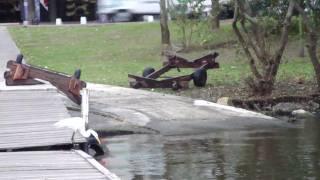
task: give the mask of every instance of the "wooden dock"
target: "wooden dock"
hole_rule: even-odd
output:
[[[64,105],[60,95],[56,89],[51,89],[43,90],[36,89],[32,90],[0,90],[0,150],[11,150],[25,148],[54,146],[71,144],[71,138],[73,130],[66,128],[57,128],[53,125],[59,120],[70,117],[69,113]],[[81,143],[87,141],[78,134],[75,139],[76,143]]]
[[[88,179],[100,180],[104,179],[113,180],[119,179],[118,177],[111,173],[97,162],[92,157],[81,151],[71,150],[73,151],[40,151],[18,152],[6,152],[0,153],[0,180],[11,179],[20,179],[27,180],[31,179],[52,180],[56,179],[71,180],[90,180]]]
[[[20,151],[25,149],[31,150],[34,148],[40,149],[52,146],[67,145],[71,145],[72,130],[66,128],[62,129],[56,129],[53,124],[62,119],[70,117],[62,100],[56,89],[49,84],[32,86],[15,86],[7,87],[4,82],[3,73],[6,69],[6,64],[7,60],[15,58],[19,51],[5,27],[0,27],[0,125],[0,154],[0,180],[9,180],[19,179],[28,180],[32,179],[47,180],[59,179],[67,180],[96,179],[119,180],[117,176],[111,173],[97,162],[93,157],[79,150],[59,151]],[[83,137],[76,135],[75,140],[78,144],[86,141]],[[10,150],[20,152],[5,152]]]
[[[67,128],[57,128],[53,125],[59,120],[70,117],[60,95],[55,88],[41,89],[36,88],[30,89],[8,88],[4,90],[0,88],[0,152],[0,169],[0,179],[22,179],[26,180],[31,179],[51,180],[56,179],[72,180],[91,179],[97,179],[118,180],[119,178],[110,172],[96,161],[93,157],[80,150],[58,151],[19,151],[26,149],[32,150],[34,148],[46,148],[54,146],[67,145],[72,145],[71,138],[73,131]],[[79,135],[75,135],[75,142],[80,143],[87,142],[84,138]],[[16,152],[6,152],[11,150]]]

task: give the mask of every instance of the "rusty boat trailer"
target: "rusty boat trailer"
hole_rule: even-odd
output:
[[[162,68],[156,71],[152,68],[149,67],[144,69],[142,76],[139,76],[128,74],[130,87],[135,88],[172,88],[173,90],[184,89],[189,87],[189,81],[193,80],[195,86],[202,87],[206,85],[207,75],[207,70],[210,69],[219,68],[219,64],[215,60],[219,54],[216,52],[214,52],[197,59],[190,61],[180,56],[176,55],[167,55],[168,61],[164,63]],[[180,68],[193,68],[196,70],[191,74],[182,76],[166,78],[161,80],[156,80],[159,78],[165,73],[175,68],[180,72]]]
[[[6,81],[6,85],[8,86],[31,85],[42,84],[44,83],[36,79],[44,80],[50,82],[54,86],[65,94],[70,99],[77,104],[81,104],[81,99],[80,90],[86,87],[86,83],[80,80],[81,73],[80,69],[76,70],[73,76],[69,76],[65,74],[37,67],[32,66],[27,64],[22,64],[23,55],[19,54],[15,61],[10,59],[7,63],[7,67],[9,70],[4,73],[4,77]]]

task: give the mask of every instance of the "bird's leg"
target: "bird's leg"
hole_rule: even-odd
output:
[[[95,152],[95,155],[93,156],[99,156],[104,155],[104,152],[102,147],[100,146],[102,145],[96,144],[91,144],[90,148],[91,147]]]
[[[71,138],[72,144],[74,144],[74,139],[75,133],[74,131]]]

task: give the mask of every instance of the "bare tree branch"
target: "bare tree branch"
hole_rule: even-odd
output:
[[[313,28],[310,28],[313,26],[311,22],[309,20],[303,8],[301,8],[301,6],[297,3],[295,3],[295,8],[300,14],[302,16],[303,22],[306,26],[305,27],[307,31],[308,32],[312,31]]]
[[[235,4],[235,8],[234,17],[232,25],[235,32],[242,46],[245,53],[249,59],[250,65],[251,70],[255,76],[256,77],[260,79],[262,76],[258,70],[256,64],[255,65],[255,60],[250,51],[245,40],[238,27],[237,28],[237,24],[239,17],[239,4],[238,0],[236,0]]]
[[[265,96],[271,94],[278,70],[281,59],[288,40],[289,25],[290,25],[294,7],[295,0],[290,0],[289,7],[285,18],[283,22],[282,32],[280,38],[279,48],[273,53],[269,47],[267,48],[266,44],[267,36],[265,36],[265,32],[263,22],[259,22],[258,16],[253,14],[248,0],[235,0],[235,13],[234,20],[232,25],[235,33],[238,38],[241,45],[245,53],[249,60],[249,65],[251,69],[253,76],[246,81],[252,91],[257,95]],[[239,21],[241,26],[240,25],[241,31],[238,26]]]
[[[239,8],[243,18],[242,24],[242,28],[245,29],[246,29],[245,23],[244,23],[246,19],[251,25],[252,33],[250,34],[247,29],[246,32],[247,30],[246,34],[250,35],[249,34],[254,36],[255,38],[251,38],[251,36],[248,36],[247,40],[248,39],[252,45],[251,46],[255,52],[259,60],[265,65],[267,64],[266,56],[265,55],[267,54],[265,50],[264,37],[263,38],[264,34],[263,29],[261,29],[257,19],[254,17],[252,17],[252,10],[248,2],[249,1],[244,1],[244,4],[239,3]],[[253,42],[254,40],[255,39],[255,42]]]
[[[248,30],[245,25],[245,19],[241,19],[240,23],[241,23],[242,30],[244,31],[247,36],[245,37],[247,37],[246,40],[247,38],[246,44],[247,42],[254,51],[258,59],[261,59],[264,64],[266,64],[267,63],[265,59],[264,57],[263,59],[261,52],[260,53],[261,49],[260,50],[258,46],[255,45],[257,44],[253,42],[252,38],[248,37],[250,36],[250,34]]]
[[[281,58],[288,40],[289,27],[291,23],[291,18],[293,14],[293,12],[295,5],[295,0],[290,0],[289,6],[287,12],[283,25],[282,32],[280,40],[280,45],[278,49],[275,54],[275,58],[274,58],[276,62],[274,63],[280,63]]]

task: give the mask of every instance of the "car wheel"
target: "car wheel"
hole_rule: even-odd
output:
[[[126,22],[131,21],[133,16],[132,15],[131,13],[125,10],[121,10],[119,11],[112,16],[112,22]]]

